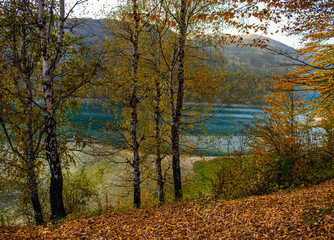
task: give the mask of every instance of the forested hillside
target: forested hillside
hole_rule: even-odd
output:
[[[247,46],[243,48],[241,43],[237,48],[235,43],[232,45],[226,45],[224,48],[224,56],[226,59],[228,65],[231,69],[231,71],[239,69],[241,67],[251,69],[257,73],[268,74],[272,74],[270,72],[283,73],[291,67],[291,60],[277,54],[273,53],[269,51],[266,48],[252,47]],[[291,54],[296,53],[296,50],[284,44],[269,38],[258,36],[260,35],[251,34],[249,35],[244,35],[242,43],[246,44],[248,43],[252,43],[254,39],[259,39],[266,40],[269,46],[275,49],[278,49],[282,51],[287,52]]]
[[[278,41],[269,38],[254,34],[250,34],[246,35],[241,35],[242,41],[234,44],[224,44],[221,50],[226,62],[226,68],[230,71],[235,71],[243,67],[251,70],[258,74],[271,74],[271,72],[284,73],[291,63],[291,60],[267,50],[266,48],[260,48],[255,46],[251,47],[246,45],[253,42],[254,39],[259,39],[263,40],[271,47],[291,54],[296,53],[296,50]],[[76,34],[84,36],[84,40],[91,44],[99,42],[103,45],[103,41],[111,37],[107,30],[109,21],[116,21],[118,20],[102,19],[74,19],[75,22],[80,23],[73,30]],[[209,47],[206,51],[210,51]]]

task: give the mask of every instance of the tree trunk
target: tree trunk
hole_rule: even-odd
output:
[[[171,128],[172,151],[172,167],[173,171],[174,189],[174,196],[175,200],[181,200],[183,196],[182,195],[182,183],[181,178],[180,161],[180,157],[179,138],[179,126],[178,127],[174,120]]]
[[[165,202],[164,195],[164,182],[162,173],[162,169],[161,162],[162,164],[161,150],[161,146],[160,125],[160,117],[161,113],[160,108],[160,102],[161,94],[159,81],[160,80],[156,79],[155,84],[156,91],[155,102],[154,110],[155,126],[155,141],[156,161],[155,159],[156,166],[157,178],[158,196],[159,204],[163,204]]]
[[[54,219],[61,219],[66,217],[65,208],[64,208],[62,191],[63,189],[63,182],[61,165],[58,151],[57,147],[56,130],[56,124],[55,115],[53,111],[53,106],[50,100],[46,98],[47,105],[51,106],[47,108],[47,112],[45,116],[45,121],[46,143],[46,154],[47,158],[50,168],[51,175],[50,188],[50,198],[52,215],[51,218]]]
[[[50,188],[50,198],[52,215],[51,219],[61,219],[66,217],[65,208],[64,208],[62,191],[63,187],[63,182],[61,165],[57,146],[56,125],[56,114],[53,102],[54,74],[56,67],[60,60],[64,43],[64,0],[59,1],[60,16],[59,23],[59,30],[57,46],[55,54],[52,59],[49,55],[49,44],[51,31],[48,31],[45,13],[45,0],[39,0],[39,6],[38,13],[41,42],[41,52],[43,64],[43,71],[42,75],[43,79],[43,86],[45,106],[45,130],[46,138],[45,142],[46,146],[46,155],[50,168],[51,175]],[[50,7],[49,15],[53,12],[53,6]],[[50,24],[53,24],[53,21],[49,21],[49,30],[51,29]]]
[[[52,101],[53,97],[52,82],[52,77],[44,71],[44,96],[46,108],[45,117],[45,131],[46,137],[45,141],[46,147],[46,154],[47,160],[49,164],[51,174],[50,189],[50,198],[52,215],[51,218],[54,219],[61,219],[66,217],[65,208],[64,208],[62,191],[63,187],[63,182],[61,164],[60,160],[57,146],[56,123],[56,119],[54,106]],[[42,65],[48,67],[44,68],[49,70],[47,62]]]
[[[132,0],[133,7],[134,29],[132,33],[131,40],[133,49],[132,66],[132,93],[130,101],[131,113],[131,138],[133,154],[133,160],[132,165],[134,172],[133,184],[134,186],[134,207],[139,208],[141,204],[140,177],[140,167],[139,148],[137,128],[138,123],[137,108],[138,101],[137,94],[138,82],[137,77],[139,57],[138,48],[138,42],[139,34],[138,30],[139,26],[139,16],[137,10],[138,6],[136,0]]]
[[[34,212],[35,220],[37,225],[41,225],[44,224],[43,216],[40,202],[38,192],[35,170],[35,165],[34,163],[36,158],[34,154],[33,142],[32,117],[32,112],[33,108],[32,101],[33,96],[32,91],[32,84],[29,76],[26,80],[27,88],[27,149],[26,158],[27,166],[28,184],[30,192],[30,195]]]
[[[180,144],[179,146],[180,125],[182,112],[184,97],[184,66],[185,52],[184,48],[186,36],[186,0],[181,0],[180,15],[179,30],[178,53],[178,76],[177,83],[178,81],[177,90],[177,96],[176,100],[175,113],[172,119],[171,133],[172,147],[172,157],[174,188],[174,192],[175,200],[181,200],[183,196],[182,189],[181,175],[180,162]]]
[[[33,209],[34,211],[35,221],[37,225],[43,225],[44,223],[41,205],[40,203],[38,191],[37,184],[36,180],[35,167],[33,163],[34,159],[30,159],[35,157],[28,155],[27,158],[27,162],[28,170],[27,175],[28,173],[28,182]]]

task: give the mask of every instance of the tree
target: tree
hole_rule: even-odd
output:
[[[178,81],[177,92],[177,97],[175,105],[171,105],[172,111],[171,139],[172,143],[172,156],[173,160],[172,164],[173,168],[174,188],[175,199],[178,200],[182,199],[183,194],[182,193],[181,173],[180,166],[180,153],[179,138],[180,130],[181,114],[183,105],[184,97],[184,64],[185,50],[184,50],[186,38],[187,31],[186,18],[187,13],[186,11],[187,3],[185,0],[181,0],[180,6],[180,10],[178,18],[178,25],[179,29],[178,36],[179,40],[178,45],[178,73],[177,77]]]
[[[0,122],[2,129],[1,133],[7,144],[3,147],[1,164],[4,169],[8,169],[8,174],[23,175],[27,182],[26,186],[29,192],[35,216],[36,224],[40,225],[44,223],[38,190],[37,177],[41,162],[37,160],[41,153],[41,141],[43,134],[43,122],[40,121],[41,111],[36,104],[38,97],[37,82],[37,68],[40,56],[38,53],[38,38],[35,37],[38,34],[35,22],[35,8],[32,1],[20,0],[22,1],[9,1],[2,4],[0,24],[2,26],[0,34],[1,56],[3,60],[3,64],[0,71],[3,81],[1,82],[0,113]]]
[[[145,88],[145,97],[143,104],[144,111],[148,113],[144,121],[150,123],[154,117],[152,124],[146,124],[145,133],[146,138],[144,146],[153,146],[140,149],[154,155],[155,161],[156,178],[158,190],[158,199],[160,204],[164,202],[164,197],[166,177],[162,162],[166,154],[173,154],[168,140],[171,138],[170,132],[173,122],[171,115],[171,110],[176,98],[177,80],[175,78],[177,71],[177,60],[178,38],[177,34],[172,31],[171,27],[173,23],[170,16],[160,23],[161,19],[157,20],[157,15],[161,14],[162,8],[157,7],[156,11],[151,13],[151,19],[147,34],[143,34],[143,46],[145,54],[141,57],[145,68],[142,70],[146,73]],[[185,49],[187,59],[185,62],[185,70],[184,98],[188,105],[182,109],[182,121],[180,121],[180,127],[185,133],[189,133],[204,121],[201,115],[205,113],[204,106],[210,109],[210,103],[214,102],[219,103],[217,99],[224,83],[224,79],[221,73],[223,66],[223,62],[220,58],[220,54],[221,48],[213,46],[203,46],[200,41],[189,40]],[[192,150],[189,143],[184,136],[180,136],[180,141],[183,146],[182,149],[183,154],[191,154]]]
[[[283,188],[290,186],[296,179],[304,177],[306,169],[306,163],[312,151],[313,143],[313,135],[312,130],[314,126],[314,122],[311,117],[307,117],[309,109],[308,109],[305,101],[295,93],[294,85],[284,83],[284,80],[276,78],[272,96],[265,97],[266,106],[261,107],[262,112],[256,118],[252,126],[247,126],[248,134],[251,140],[250,146],[252,154],[256,160],[265,178],[269,178],[266,181],[269,185],[267,190],[272,190],[276,187]]]
[[[169,65],[170,67],[170,80],[171,85],[170,90],[171,127],[172,162],[174,186],[174,191],[175,199],[179,200],[183,198],[182,190],[182,186],[180,162],[180,128],[182,120],[182,114],[184,106],[185,70],[185,63],[186,59],[185,50],[186,42],[192,37],[201,36],[203,33],[203,28],[206,22],[208,21],[212,22],[215,17],[213,11],[215,6],[219,5],[219,3],[215,1],[197,1],[182,0],[178,1],[164,1],[164,8],[167,15],[171,16],[171,25],[174,26],[177,32],[178,42],[177,47],[173,53],[173,55]],[[174,89],[173,70],[175,65],[177,68],[177,77],[175,89]]]
[[[58,131],[64,131],[68,123],[66,113],[72,105],[68,103],[74,102],[70,98],[83,86],[89,82],[97,72],[101,59],[99,54],[95,55],[84,46],[79,46],[78,42],[79,38],[68,33],[59,38],[58,42],[54,43],[55,37],[53,31],[58,28],[53,14],[55,1],[46,6],[40,1],[39,15],[43,15],[43,7],[50,7],[48,13],[41,18],[43,27],[38,23],[38,5],[33,1],[21,0],[23,1],[6,1],[1,4],[1,16],[0,23],[2,27],[0,32],[1,56],[3,60],[0,73],[4,80],[1,84],[0,114],[1,134],[5,139],[1,158],[3,166],[8,174],[17,171],[17,176],[8,178],[21,183],[21,176],[27,179],[27,184],[20,187],[19,191],[26,191],[26,187],[30,194],[37,224],[43,224],[43,217],[38,192],[37,179],[39,174],[43,171],[41,159],[45,156],[42,150],[45,141],[51,141],[51,145],[55,143],[56,119],[58,117]],[[53,146],[47,144],[47,156],[56,156],[49,161],[52,177],[50,190],[53,216],[59,217],[62,213],[62,202],[59,190],[61,186],[61,170],[59,156],[66,152],[67,136],[57,143],[61,149],[52,155]],[[60,57],[63,53],[63,43],[61,43],[65,37],[67,40],[65,57],[60,62]],[[44,83],[44,94],[47,104],[43,105],[41,101],[41,87]],[[44,61],[44,79],[40,71],[42,54]],[[45,119],[47,120],[49,128],[47,138],[45,139]],[[42,31],[42,43],[42,52],[39,35]],[[64,30],[64,26],[60,23],[60,28]],[[43,113],[49,117],[45,117],[43,122]],[[57,55],[52,59],[53,52]],[[61,64],[62,72],[58,71]],[[54,126],[50,131],[50,124]],[[51,22],[46,23],[46,18]],[[49,120],[51,114],[53,119]]]
[[[332,1],[324,0],[319,0],[311,1],[307,0],[295,1],[281,1],[277,0],[268,2],[259,0],[248,4],[247,8],[239,11],[244,14],[249,11],[262,20],[266,20],[262,29],[268,32],[268,26],[270,22],[280,23],[282,26],[281,31],[291,35],[300,36],[303,44],[301,48],[295,53],[284,52],[278,49],[268,48],[270,50],[294,60],[295,69],[291,70],[286,78],[287,81],[292,81],[297,84],[308,86],[310,90],[317,90],[321,95],[320,101],[327,105],[332,105],[333,99],[333,85],[332,81],[333,61],[333,45],[330,40],[334,37],[334,32],[332,27],[333,23],[333,13],[334,5]],[[258,6],[261,2],[261,7]]]
[[[68,42],[65,41],[65,37],[71,37],[65,35],[65,23],[69,16],[73,8],[65,15],[65,1],[61,0],[57,3],[53,1],[47,2],[43,0],[38,0],[38,24],[40,32],[40,49],[42,65],[42,72],[41,77],[43,81],[44,115],[45,113],[45,137],[46,157],[50,167],[51,176],[50,187],[50,198],[52,214],[52,218],[59,219],[66,217],[62,194],[63,184],[62,170],[61,165],[57,134],[57,110],[63,113],[62,104],[77,92],[83,86],[89,83],[97,73],[100,66],[101,58],[100,54],[90,56],[90,52],[85,47],[81,48],[75,45],[70,48],[71,44],[76,44],[68,38]],[[82,59],[71,59],[70,52],[73,52],[76,58],[79,54]],[[75,5],[85,1],[77,1]],[[69,48],[68,52],[64,51]],[[54,15],[58,12],[58,16]]]
[[[322,132],[323,136],[321,145],[323,149],[324,154],[323,155],[323,160],[324,160],[330,163],[333,161],[334,151],[334,117],[333,113],[334,111],[330,107],[326,107],[322,109],[322,111],[317,115],[320,115],[321,120],[318,124],[324,131]]]
[[[206,24],[213,20],[210,14],[215,1],[184,1],[180,2],[164,1],[145,1],[146,7],[140,5],[138,25],[141,34],[138,40],[138,51],[140,58],[137,70],[137,81],[133,81],[133,75],[129,75],[128,68],[134,69],[133,58],[137,54],[133,51],[135,42],[134,28],[136,21],[131,3],[118,10],[123,14],[116,19],[121,21],[109,20],[113,33],[109,41],[110,57],[108,69],[112,73],[108,76],[112,97],[108,95],[109,101],[115,102],[124,107],[131,109],[130,103],[133,96],[133,86],[137,85],[137,130],[140,141],[138,149],[143,153],[152,135],[153,130],[144,126],[150,124],[154,115],[154,137],[157,178],[159,192],[163,193],[163,184],[161,172],[161,139],[165,139],[160,133],[161,122],[169,124],[172,149],[175,198],[178,199],[182,198],[182,188],[180,162],[180,133],[181,129],[191,128],[195,123],[205,121],[186,121],[185,111],[189,109],[194,112],[194,106],[185,107],[184,101],[199,103],[210,102],[213,98],[217,101],[224,79],[221,69],[221,61],[211,61],[207,59],[217,57],[210,48],[209,37],[201,41],[195,37],[201,38]],[[134,119],[126,115],[130,112],[126,108],[122,111],[123,123],[129,123],[128,119]],[[123,134],[128,145],[133,149],[134,144],[127,134]],[[164,114],[166,99],[170,110],[169,117]],[[131,130],[123,124],[117,128],[123,132]],[[211,44],[221,44],[223,40],[211,41]],[[210,97],[205,90],[206,86],[210,93]],[[163,198],[161,193],[159,198],[161,203]],[[141,115],[146,117],[141,121]]]
[[[108,68],[104,73],[106,78],[116,78],[114,81],[108,84],[111,90],[110,96],[105,97],[125,107],[121,114],[126,115],[130,112],[130,117],[125,117],[124,127],[129,130],[129,140],[126,135],[124,138],[133,153],[133,157],[129,162],[133,170],[133,195],[134,205],[137,209],[141,204],[141,174],[140,169],[141,161],[139,152],[140,146],[140,132],[138,120],[138,111],[141,100],[142,88],[140,80],[141,76],[140,67],[140,55],[141,49],[140,35],[144,31],[145,21],[145,16],[143,13],[146,9],[143,7],[146,1],[142,1],[132,0],[120,7],[117,13],[117,20],[109,20],[108,26],[113,39],[109,42],[107,42],[109,50],[109,62],[112,66],[111,75],[113,76],[108,76],[110,73]],[[127,72],[130,67],[131,75]],[[126,120],[130,118],[130,123]],[[118,22],[119,18],[123,19]],[[113,48],[117,45],[117,49]]]
[[[146,107],[150,115],[153,114],[154,118],[153,130],[153,144],[149,139],[144,150],[150,154],[153,152],[155,156],[155,166],[158,198],[159,204],[165,203],[165,181],[166,177],[164,176],[162,162],[164,158],[164,154],[163,149],[167,148],[164,143],[166,142],[167,138],[166,134],[168,127],[165,123],[164,118],[166,117],[167,107],[167,98],[166,97],[167,93],[165,87],[167,83],[168,70],[162,65],[163,60],[161,56],[159,45],[161,47],[163,43],[161,37],[162,32],[166,31],[166,26],[152,23],[149,27],[148,33],[143,47],[148,54],[143,57],[143,61],[146,63],[147,69],[151,83],[147,85],[148,89],[146,98],[148,103]],[[153,14],[159,12],[160,8],[158,8]],[[148,133],[152,132],[150,129],[146,129]],[[148,146],[153,145],[153,150]],[[152,116],[148,116],[148,120]]]
[[[46,146],[46,155],[50,168],[51,175],[50,188],[50,198],[52,214],[52,218],[59,219],[66,217],[62,194],[63,182],[61,166],[57,144],[56,129],[56,115],[53,96],[55,71],[63,53],[64,41],[65,13],[65,7],[64,0],[59,0],[59,18],[55,19],[54,13],[55,9],[55,2],[52,1],[48,7],[44,0],[38,0],[38,21],[40,32],[41,56],[43,67],[42,73],[43,83],[43,91],[45,107],[45,130],[46,138],[45,142]],[[57,40],[56,47],[54,54],[51,50],[50,46],[54,31],[58,31],[56,36]],[[56,30],[54,24],[57,23],[58,30]],[[49,15],[45,15],[47,11]]]
[[[132,164],[134,171],[134,203],[135,207],[139,208],[141,204],[140,191],[140,170],[139,147],[137,131],[138,120],[137,111],[138,98],[137,94],[138,84],[138,68],[139,54],[138,50],[139,36],[139,28],[140,16],[138,12],[139,8],[138,4],[136,0],[132,0],[133,18],[133,31],[130,36],[130,40],[133,48],[132,68],[131,99],[130,97],[131,117],[131,137],[133,153],[133,160]]]
[[[287,92],[275,95],[276,99],[269,101],[269,108],[264,109],[268,117],[261,117],[259,122],[255,121],[255,128],[251,128],[251,133],[254,133],[254,146],[261,159],[276,159],[280,174],[279,181],[280,185],[285,181],[283,172],[292,176],[290,169],[304,161],[308,161],[312,165],[318,158],[325,158],[318,152],[320,140],[311,142],[315,131],[319,131],[312,122],[315,114],[324,118],[323,125],[319,125],[326,133],[326,138],[330,138],[325,129],[329,126],[330,117],[324,113],[333,108],[333,86],[332,82],[333,60],[333,45],[330,41],[333,37],[333,1],[310,1],[306,0],[298,1],[282,1],[278,0],[270,1],[242,1],[229,11],[235,17],[257,17],[262,23],[253,26],[249,23],[245,25],[246,29],[261,30],[268,34],[270,23],[278,23],[282,26],[281,31],[289,35],[301,36],[302,47],[293,53],[270,47],[266,44],[262,46],[273,52],[292,59],[293,63],[281,79],[280,87],[284,87]],[[309,90],[320,93],[320,97],[314,100],[315,111],[311,112],[308,104],[298,106],[300,102],[294,100],[293,93],[298,89],[305,92]],[[291,109],[306,115],[308,125],[300,119],[293,124],[292,111],[287,108],[289,102]],[[303,168],[302,168],[294,173],[302,175]],[[285,127],[287,120],[290,125],[289,129]],[[298,136],[293,134],[301,131],[302,135]],[[284,120],[278,122],[278,115]],[[325,140],[323,146],[330,146]],[[274,130],[278,126],[284,130]],[[293,128],[297,131],[284,131]],[[270,121],[275,124],[270,125]]]
[[[269,49],[279,54],[287,57],[293,60],[294,66],[285,76],[286,83],[293,83],[302,87],[304,91],[313,91],[321,95],[315,99],[313,104],[315,112],[313,115],[321,117],[320,126],[325,132],[323,136],[324,148],[328,147],[326,151],[331,152],[331,148],[333,140],[330,133],[333,119],[330,114],[333,109],[333,105],[334,87],[333,83],[334,57],[333,59],[334,46],[332,40],[334,36],[333,23],[333,16],[334,4],[332,1],[322,0],[310,1],[305,0],[297,2],[289,1],[284,2],[278,1],[274,1],[271,6],[271,11],[277,20],[278,16],[283,16],[287,18],[286,22],[281,30],[286,32],[290,35],[300,36],[303,44],[301,48],[294,54],[280,51],[276,49]],[[323,155],[323,158],[329,158]]]

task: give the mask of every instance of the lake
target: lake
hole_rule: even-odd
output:
[[[251,125],[255,114],[262,112],[258,108],[254,108],[245,106],[229,106],[222,109],[213,108],[208,112],[203,113],[202,117],[205,119],[210,117],[210,119],[204,122],[200,128],[201,130],[196,131],[196,126],[194,132],[190,133],[186,131],[182,131],[182,134],[185,140],[185,143],[190,143],[197,146],[197,153],[214,156],[224,154],[242,148],[247,140],[242,133],[245,124]],[[74,122],[80,124],[89,135],[96,138],[106,138],[105,136],[109,135],[102,132],[103,126],[108,122],[115,120],[115,114],[112,112],[107,112],[102,106],[102,104],[94,102],[89,104],[85,103],[82,106],[82,110],[71,120]],[[115,137],[107,139],[113,145],[121,146],[123,141],[119,138],[115,138],[116,134],[110,134]],[[205,135],[203,132],[204,129]]]

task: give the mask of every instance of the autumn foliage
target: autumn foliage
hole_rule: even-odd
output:
[[[266,106],[261,106],[261,113],[248,129],[248,156],[242,156],[245,152],[230,158],[230,165],[214,166],[216,177],[211,179],[211,193],[204,197],[230,199],[262,194],[318,183],[334,176],[333,160],[334,152],[333,79],[334,49],[329,40],[333,40],[333,3],[327,0],[301,1],[236,0],[228,1],[204,0],[139,0],[125,1],[105,24],[108,29],[105,42],[92,51],[75,37],[67,14],[65,10],[65,1],[22,0],[0,3],[6,11],[0,10],[0,54],[4,60],[0,64],[0,75],[4,80],[0,82],[0,171],[0,190],[8,190],[11,181],[13,191],[30,193],[37,224],[44,225],[43,204],[51,208],[52,218],[61,221],[42,227],[9,226],[0,228],[0,232],[4,239],[112,239],[187,238],[192,239],[225,238],[333,238],[333,179],[319,186],[290,193],[282,192],[272,195],[239,200],[198,203],[182,203],[163,205],[169,200],[167,196],[174,193],[174,200],[182,201],[187,183],[181,171],[185,141],[184,131],[196,132],[204,114],[199,109],[203,107],[210,111],[211,106],[221,106],[215,115],[230,103],[238,104],[243,94],[251,89],[245,82],[256,84],[259,91],[264,91],[268,84],[259,85],[257,78],[240,67],[230,75],[223,65],[223,47],[227,42],[239,45],[238,38],[222,32],[227,25],[247,34],[252,30],[268,33],[270,23],[283,23],[282,30],[289,34],[303,36],[304,46],[293,54],[278,50],[270,50],[293,60],[293,67],[283,76],[269,78],[274,90],[264,100]],[[70,213],[86,212],[81,208],[91,209],[90,202],[96,191],[85,174],[71,178],[63,189],[63,166],[70,171],[70,162],[76,157],[69,154],[72,140],[83,146],[91,140],[69,135],[72,130],[67,117],[68,111],[74,112],[81,98],[102,100],[117,117],[115,125],[109,121],[105,128],[122,136],[132,156],[122,159],[131,169],[123,168],[125,182],[133,176],[133,203],[136,208],[142,207],[142,201],[149,195],[155,200],[157,191],[160,206],[123,212],[113,209],[99,217],[62,220]],[[50,205],[40,202],[38,193],[42,196],[45,177],[50,177]],[[320,96],[310,104],[295,91],[317,91]],[[146,180],[156,183],[157,189],[146,194],[141,188]],[[266,41],[255,40],[245,45],[267,48]],[[250,57],[257,67],[261,66],[259,57]],[[44,169],[43,159],[50,164],[50,173]],[[255,24],[246,21],[256,17],[261,23]],[[156,173],[147,170],[154,161]],[[168,189],[172,176],[174,191]],[[317,106],[316,112],[309,106]],[[223,162],[225,157],[215,159]],[[211,114],[206,120],[215,117]],[[234,89],[243,89],[241,93]],[[105,191],[107,205],[108,197]]]

